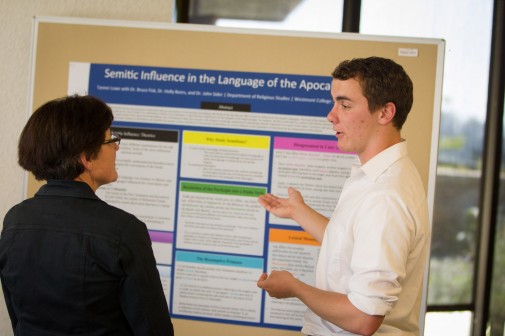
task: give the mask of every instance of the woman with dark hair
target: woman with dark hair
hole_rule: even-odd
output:
[[[173,328],[146,225],[131,214],[107,204],[96,196],[95,192],[100,186],[116,181],[118,176],[115,166],[116,153],[119,149],[121,138],[110,130],[113,119],[112,111],[105,103],[91,96],[71,96],[47,102],[34,112],[21,133],[18,150],[20,166],[33,174],[37,180],[47,181],[34,196],[13,207],[6,215],[0,240],[0,277],[9,314],[15,335],[174,335]]]

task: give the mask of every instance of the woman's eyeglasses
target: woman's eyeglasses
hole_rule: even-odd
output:
[[[111,134],[111,138],[104,141],[103,144],[116,143],[119,147],[121,140],[121,138],[119,134],[112,132]]]

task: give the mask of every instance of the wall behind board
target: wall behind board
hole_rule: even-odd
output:
[[[0,20],[2,27],[0,31],[0,94],[2,105],[0,111],[0,148],[2,167],[0,174],[1,187],[0,192],[0,231],[3,225],[3,219],[8,209],[22,200],[25,193],[24,174],[17,164],[17,143],[19,135],[32,109],[28,104],[28,99],[31,88],[29,77],[32,55],[31,45],[34,17],[42,15],[147,21],[166,22],[171,22],[173,15],[174,0],[121,0],[120,2],[104,0],[46,0],[42,1],[22,0],[2,0],[0,6]],[[0,288],[0,336],[13,335],[12,330],[4,302],[3,294]]]

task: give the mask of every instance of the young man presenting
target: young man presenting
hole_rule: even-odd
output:
[[[419,335],[419,320],[424,270],[429,249],[430,229],[426,196],[419,173],[408,155],[406,142],[401,136],[401,129],[411,108],[413,100],[412,82],[401,66],[391,60],[377,57],[343,61],[332,73],[331,93],[334,105],[327,117],[335,131],[340,150],[356,153],[359,159],[344,186],[333,214],[329,220],[304,203],[301,193],[289,187],[287,199],[270,194],[260,196],[259,203],[275,216],[293,219],[322,244],[316,271],[316,285],[311,286],[297,279],[287,271],[272,271],[270,275],[262,274],[257,284],[275,298],[297,297],[307,306],[302,332],[307,335]]]

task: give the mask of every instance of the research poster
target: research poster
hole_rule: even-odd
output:
[[[353,153],[339,152],[334,132],[325,117],[332,106],[330,91],[331,77],[269,73],[221,71],[213,69],[166,68],[129,65],[70,62],[68,94],[89,94],[99,97],[112,107],[115,118],[112,129],[123,137],[116,161],[119,178],[117,182],[100,188],[96,194],[104,200],[135,215],[147,224],[169,308],[173,317],[206,321],[295,330],[301,327],[305,307],[298,299],[280,300],[272,299],[255,285],[261,273],[284,268],[310,285],[315,281],[314,272],[320,245],[294,222],[270,215],[257,203],[258,196],[268,192],[287,197],[287,187],[295,187],[303,193],[306,202],[325,215],[330,216],[355,157]]]

